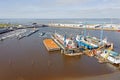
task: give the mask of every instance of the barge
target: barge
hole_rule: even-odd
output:
[[[51,39],[44,39],[43,42],[48,51],[53,51],[60,50],[60,47]]]

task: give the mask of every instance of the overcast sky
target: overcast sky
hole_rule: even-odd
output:
[[[0,0],[0,18],[120,18],[120,0]]]

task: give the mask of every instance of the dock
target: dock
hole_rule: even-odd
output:
[[[35,29],[31,31],[27,34],[26,33],[26,37],[28,37],[35,33],[39,31],[39,29]]]
[[[7,33],[0,38],[0,41],[2,41],[8,38],[12,38],[20,35],[21,34],[25,33],[26,31],[26,29],[22,29],[18,30],[15,30],[8,33]]]
[[[60,47],[51,39],[44,39],[43,42],[48,51],[55,51],[60,50]]]

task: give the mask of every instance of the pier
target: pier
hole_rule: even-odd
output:
[[[6,39],[9,38],[16,37],[20,35],[21,34],[25,33],[26,31],[26,29],[21,29],[19,30],[15,30],[5,34],[0,38],[1,41]]]
[[[26,37],[28,37],[35,33],[39,31],[39,29],[33,28],[33,30],[31,30],[27,35],[26,33]]]

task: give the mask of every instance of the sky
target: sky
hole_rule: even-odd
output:
[[[43,18],[48,19],[57,18],[120,18],[120,0],[0,0],[0,18],[40,18],[45,19]]]

